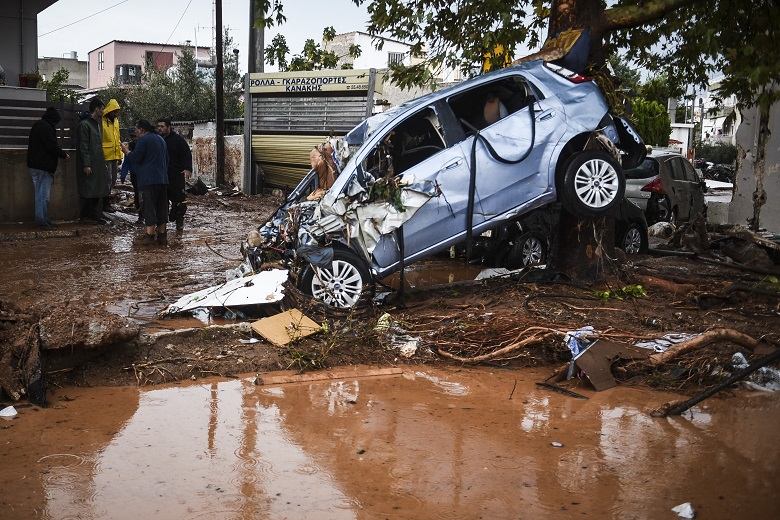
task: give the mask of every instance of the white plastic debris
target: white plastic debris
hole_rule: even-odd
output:
[[[773,392],[780,391],[780,370],[766,366],[760,368],[748,376],[742,382],[743,386],[755,391]],[[742,353],[738,352],[731,357],[731,362],[735,370],[742,370],[748,367],[749,363]]]
[[[663,352],[673,345],[686,341],[699,335],[698,334],[682,333],[670,333],[658,338],[652,340],[635,343],[634,346],[647,349],[651,349],[657,352]]]
[[[648,232],[649,236],[655,236],[665,238],[671,238],[674,233],[675,229],[674,224],[667,222],[657,222],[648,228]]]
[[[7,406],[7,407],[0,410],[0,417],[12,417],[17,415],[17,413],[16,409],[12,406]]]
[[[564,342],[572,352],[572,357],[577,355],[594,340],[598,338],[598,332],[594,330],[594,326],[588,325],[574,331],[567,331],[564,338]]]
[[[673,512],[677,513],[679,517],[687,519],[691,519],[695,518],[695,511],[690,503],[684,503],[672,508]]]
[[[558,442],[550,442],[551,446],[559,448],[565,446],[562,443]]]
[[[192,310],[203,307],[231,307],[256,304],[265,304],[279,301],[284,298],[283,285],[288,279],[288,270],[273,269],[248,276],[233,279],[223,284],[198,291],[184,296],[166,308],[162,313],[163,315]]]

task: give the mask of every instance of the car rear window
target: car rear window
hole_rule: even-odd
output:
[[[624,170],[625,179],[643,179],[657,176],[659,171],[659,166],[656,160],[651,158],[646,158],[641,165],[635,168]]]

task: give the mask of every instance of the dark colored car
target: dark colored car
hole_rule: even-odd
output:
[[[706,215],[706,204],[704,196],[706,186],[689,161],[676,152],[652,151],[638,167],[624,170],[626,181],[625,196],[645,211],[646,221],[651,225],[660,221],[668,222],[672,221],[683,222],[691,220],[700,213]]]
[[[510,269],[514,269],[547,263],[553,235],[556,218],[554,205],[535,210],[514,221],[475,238],[471,260]],[[633,203],[624,198],[615,210],[615,246],[630,255],[647,253],[649,242],[647,225],[643,211]],[[457,253],[462,256],[466,248],[459,244]]]

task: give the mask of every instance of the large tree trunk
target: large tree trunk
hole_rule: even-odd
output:
[[[615,258],[614,243],[614,217],[605,217],[597,219],[580,219],[562,209],[557,229],[553,230],[554,235],[550,256],[550,263],[548,267],[566,275],[571,279],[585,283],[605,280],[612,271],[611,265]]]
[[[759,103],[759,126],[756,155],[756,159],[753,165],[753,170],[756,182],[755,190],[752,197],[753,201],[753,216],[750,220],[750,230],[758,232],[760,228],[760,215],[762,207],[766,204],[767,199],[767,195],[764,189],[764,180],[766,161],[766,147],[770,137],[771,133],[769,129],[769,115],[770,107]]]

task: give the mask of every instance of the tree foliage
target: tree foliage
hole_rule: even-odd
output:
[[[77,98],[78,96],[77,92],[73,89],[66,87],[67,81],[69,78],[69,71],[66,69],[61,67],[59,70],[53,73],[51,79],[41,81],[40,88],[47,91],[51,100],[58,100],[62,99],[68,101]]]
[[[97,94],[105,102],[112,98],[116,99],[120,105],[120,124],[124,127],[132,127],[138,119],[145,119],[153,123],[156,119],[166,117],[176,121],[211,120],[215,118],[215,103],[214,74],[213,69],[201,66],[197,62],[193,46],[184,45],[175,66],[168,68],[147,67],[139,85],[119,85],[114,82]],[[225,118],[235,118],[243,116],[243,105],[240,100],[243,84],[237,61],[237,56],[232,52],[236,45],[226,29],[223,41],[223,74]]]
[[[665,106],[653,100],[648,100],[641,98],[635,98],[632,103],[634,127],[645,143],[660,146],[668,146],[671,132],[671,122]]]
[[[266,62],[271,65],[278,64],[278,69],[283,72],[288,71],[306,71],[337,68],[339,61],[344,57],[348,56],[354,59],[361,55],[360,45],[350,45],[347,54],[340,56],[333,50],[328,51],[324,49],[312,39],[306,39],[302,52],[292,57],[288,63],[287,56],[290,52],[286,39],[282,34],[277,34],[273,39],[271,44],[265,48]],[[332,42],[336,35],[335,29],[331,25],[323,30],[322,41]],[[352,68],[351,64],[346,63],[340,68],[345,69]]]

